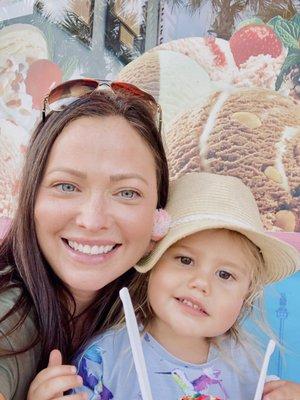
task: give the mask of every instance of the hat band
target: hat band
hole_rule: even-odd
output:
[[[253,225],[247,224],[243,222],[237,221],[222,214],[213,214],[195,213],[197,214],[192,214],[172,221],[169,228],[173,228],[179,225],[191,222],[200,221],[207,219],[214,221],[221,222],[223,222],[227,224],[236,225],[234,226],[239,225],[240,228],[249,230],[254,231]],[[259,229],[260,233],[263,230]]]

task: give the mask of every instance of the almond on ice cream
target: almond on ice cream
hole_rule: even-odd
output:
[[[265,89],[234,89],[216,93],[202,106],[197,106],[179,115],[170,126],[166,136],[171,178],[174,179],[187,172],[198,171],[204,171],[240,177],[251,189],[258,203],[266,230],[299,231],[300,199],[300,116],[299,107],[291,98],[285,97],[273,91]]]

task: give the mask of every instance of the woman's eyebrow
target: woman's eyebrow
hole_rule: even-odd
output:
[[[49,174],[57,172],[61,172],[68,173],[68,174],[76,176],[80,178],[86,178],[86,174],[78,170],[66,167],[62,167],[60,168],[56,168],[52,169],[47,172]]]
[[[111,175],[110,177],[110,181],[113,182],[117,182],[122,180],[133,179],[137,179],[141,180],[147,185],[148,185],[148,181],[141,175],[136,173],[122,173],[120,174]]]
[[[141,175],[136,173],[121,173],[119,174],[111,175],[110,177],[110,181],[114,183],[114,182],[118,182],[123,180],[132,179],[137,179],[142,181],[148,186],[150,185],[149,184],[147,180]],[[60,168],[56,168],[52,169],[47,172],[49,174],[57,172],[61,172],[68,173],[68,174],[76,176],[83,179],[87,177],[85,173],[78,170],[66,167],[62,167]]]

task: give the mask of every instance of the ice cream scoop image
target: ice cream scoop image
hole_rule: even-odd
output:
[[[30,24],[14,24],[0,29],[0,58],[5,59],[12,57],[17,58],[26,56],[28,64],[32,60],[40,58],[48,58],[48,49],[46,40],[41,30]]]
[[[160,51],[171,51],[179,53],[191,58],[206,71],[212,81],[217,81],[228,84],[232,82],[235,76],[238,72],[238,69],[235,63],[230,47],[229,42],[223,39],[210,36],[208,37],[192,37],[175,40],[160,45],[149,51],[155,52]]]
[[[162,115],[164,127],[181,111],[188,108],[192,105],[202,103],[211,94],[215,91],[215,86],[211,81],[207,73],[196,61],[185,55],[174,51],[158,51],[147,53],[133,61],[123,68],[116,79],[134,84],[152,95],[162,107]]]
[[[195,171],[204,171],[240,177],[251,189],[258,204],[264,225],[267,230],[296,232],[300,230],[299,224],[300,202],[300,111],[299,107],[291,98],[285,97],[271,90],[263,89],[242,89],[234,88],[227,91],[217,92],[211,96],[204,106],[195,106],[190,110],[179,115],[170,126],[166,135],[171,179],[175,179],[185,173]]]

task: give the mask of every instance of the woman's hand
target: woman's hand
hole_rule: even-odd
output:
[[[263,396],[263,400],[300,400],[300,384],[288,381],[280,380],[275,380],[277,381],[272,381],[265,384],[264,389]]]
[[[62,365],[62,357],[59,350],[54,350],[50,352],[48,367],[39,372],[31,384],[29,390],[27,397],[27,400],[59,400],[66,396],[70,400],[88,400],[87,394],[83,393],[63,396],[63,392],[74,388],[82,386],[82,378],[76,374],[76,367],[69,365]]]

